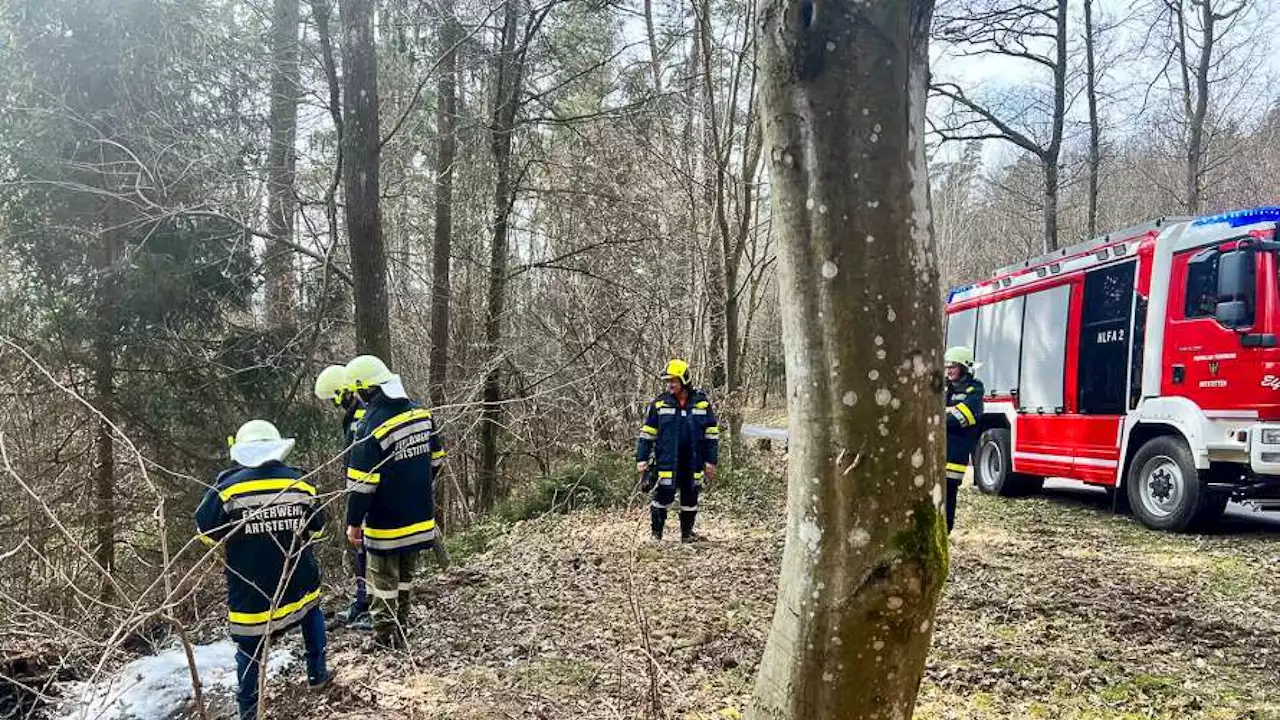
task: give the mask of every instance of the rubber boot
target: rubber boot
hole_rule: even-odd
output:
[[[681,510],[680,515],[681,537],[683,542],[694,542],[700,539],[693,531],[694,526],[697,514],[697,511],[689,511]]]
[[[651,532],[653,539],[658,540],[662,538],[666,520],[667,520],[668,510],[664,508],[651,507]]]

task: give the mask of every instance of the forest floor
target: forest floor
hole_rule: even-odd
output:
[[[710,543],[647,545],[647,509],[581,511],[520,522],[487,539],[488,550],[464,559],[450,572],[421,582],[408,655],[363,652],[364,635],[339,630],[331,638],[331,665],[337,674],[335,687],[323,695],[302,694],[300,677],[273,686],[271,718],[666,718],[693,719],[738,718],[747,705],[771,618],[782,539],[779,480],[768,479],[708,493],[699,523]],[[1203,537],[1149,533],[1130,518],[1111,515],[1087,496],[1066,493],[1015,501],[989,498],[965,489],[950,570],[916,718],[1280,718],[1280,536],[1242,525]]]

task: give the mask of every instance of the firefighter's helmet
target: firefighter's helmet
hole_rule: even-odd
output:
[[[316,377],[314,391],[315,396],[322,400],[331,400],[336,404],[340,404],[344,393],[350,390],[350,385],[345,367],[341,365],[329,365]]]
[[[955,346],[946,350],[944,357],[944,361],[946,365],[962,365],[967,371],[972,371],[975,365],[973,352],[970,348],[963,346]]]
[[[381,385],[390,381],[395,377],[381,359],[372,355],[362,355],[350,360],[345,369],[350,387],[357,389],[365,389]]]
[[[691,385],[691,377],[687,361],[680,359],[672,359],[667,364],[661,377],[662,380],[678,379],[686,386]]]
[[[293,438],[283,438],[277,428],[267,420],[255,419],[243,424],[231,440],[230,455],[231,459],[242,466],[251,467],[258,467],[269,461],[283,461],[292,449],[295,442]]]

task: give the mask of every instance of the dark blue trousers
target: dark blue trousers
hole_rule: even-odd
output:
[[[263,638],[236,640],[237,648],[236,659],[238,688],[236,695],[240,720],[257,720],[259,676],[262,658]],[[325,623],[322,611],[316,605],[305,615],[300,623],[303,635],[308,682],[315,683],[326,675],[326,644]]]

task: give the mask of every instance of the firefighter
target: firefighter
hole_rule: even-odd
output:
[[[349,380],[367,412],[357,429],[357,440],[348,462],[347,537],[352,544],[362,544],[367,554],[367,580],[372,598],[371,611],[375,645],[386,647],[404,647],[410,604],[410,593],[421,550],[431,546],[436,534],[434,516],[433,484],[435,472],[444,463],[445,453],[431,413],[408,399],[401,381],[378,357],[366,355],[351,360],[346,367]]]
[[[975,364],[972,350],[968,347],[956,346],[946,350],[944,358],[946,378],[947,437],[946,454],[946,519],[949,533],[954,525],[957,496],[977,440],[978,430],[978,421],[983,415],[984,385],[973,374]]]
[[[276,427],[264,420],[251,420],[239,428],[229,450],[234,466],[220,474],[196,511],[197,537],[208,545],[224,544],[230,633],[236,644],[237,702],[241,720],[257,718],[259,672],[265,639],[301,625],[304,643],[308,686],[312,691],[325,688],[332,679],[326,668],[326,641],[324,620],[319,606],[321,575],[310,545],[323,534],[324,517],[314,487],[301,479],[302,472],[283,463],[295,440],[282,438]]]
[[[680,500],[680,525],[682,542],[696,542],[704,539],[694,532],[702,480],[713,480],[718,460],[719,428],[714,411],[706,395],[692,386],[688,363],[680,358],[668,362],[660,378],[668,383],[666,389],[649,404],[645,422],[641,429],[636,450],[637,472],[643,477],[654,471],[651,511],[651,535],[655,542],[662,539],[668,512],[678,493]]]
[[[341,430],[343,439],[344,456],[348,453],[356,438],[356,429],[365,412],[355,392],[351,389],[345,367],[341,365],[329,365],[317,376],[314,389],[315,396],[323,401],[331,401],[343,414]],[[349,624],[351,628],[358,630],[368,630],[372,628],[365,580],[366,564],[366,555],[362,545],[356,545],[354,549],[355,581],[355,596],[350,605],[336,614],[338,621]]]

